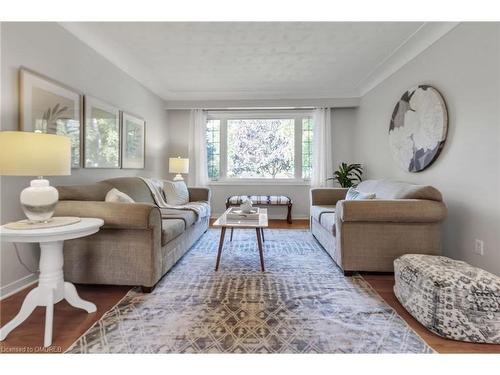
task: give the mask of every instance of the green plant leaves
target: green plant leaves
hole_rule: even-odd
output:
[[[349,164],[342,162],[337,170],[333,172],[333,177],[326,179],[331,180],[338,182],[341,187],[346,188],[352,187],[358,185],[362,180],[363,169],[360,163]]]

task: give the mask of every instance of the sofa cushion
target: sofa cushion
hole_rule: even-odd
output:
[[[311,216],[319,222],[321,222],[321,218],[324,214],[329,212],[331,213],[335,212],[335,205],[313,205],[315,206],[311,206]]]
[[[137,177],[120,177],[106,180],[102,181],[112,186],[131,197],[135,202],[140,202],[156,204],[152,196],[151,192],[146,184],[141,178]]]
[[[106,194],[105,198],[105,202],[113,202],[130,203],[134,203],[134,201],[131,197],[115,188],[113,188]]]
[[[367,180],[360,183],[357,187],[358,191],[369,193],[375,193],[377,199],[421,199],[437,201],[442,201],[442,195],[436,188],[426,185],[418,185],[402,182],[387,180]]]
[[[335,236],[335,206],[331,205],[317,205],[315,206],[311,206],[311,216],[317,221],[326,229]]]
[[[362,192],[358,190],[353,187],[352,187],[347,191],[345,200],[358,200],[371,199],[375,199],[376,197],[376,193],[372,193]]]
[[[196,213],[190,210],[169,209],[165,209],[164,208],[160,209],[162,215],[162,219],[179,219],[183,220],[185,224],[185,228],[188,228],[196,222],[197,218],[197,217]]]
[[[326,212],[321,216],[321,220],[320,222],[321,226],[331,233],[335,236],[336,236],[335,215],[335,212]]]
[[[161,245],[161,246],[165,246],[166,244],[180,235],[185,231],[185,225],[183,219],[163,219],[162,222]]]
[[[59,194],[59,200],[62,201],[66,200],[87,201],[104,201],[106,194],[114,187],[110,184],[105,182],[97,182],[97,183],[86,185],[64,186],[57,186],[56,188]]]
[[[184,181],[163,181],[163,190],[166,201],[169,205],[173,205],[175,206],[179,205],[183,205],[189,202],[189,194],[188,189]]]

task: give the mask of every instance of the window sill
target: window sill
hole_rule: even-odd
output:
[[[288,186],[310,186],[310,180],[303,180],[289,179],[291,180],[279,179],[275,180],[269,179],[229,179],[227,180],[222,180],[210,181],[208,185],[211,186],[233,186],[237,185],[241,186],[248,185],[256,185],[277,186],[281,185]]]

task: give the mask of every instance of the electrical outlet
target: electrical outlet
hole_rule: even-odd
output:
[[[476,239],[475,241],[475,245],[474,252],[477,254],[482,255],[480,256],[484,255],[484,243],[482,240]]]

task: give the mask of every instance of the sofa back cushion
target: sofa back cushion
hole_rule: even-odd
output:
[[[141,178],[137,177],[122,177],[118,178],[115,178],[102,181],[107,183],[113,187],[126,194],[132,198],[135,202],[148,203],[155,204],[152,194],[145,182]]]
[[[125,203],[134,203],[134,201],[131,197],[115,188],[113,188],[106,194],[105,199],[106,202]]]
[[[435,188],[428,185],[419,185],[403,182],[387,180],[367,180],[360,183],[357,187],[359,191],[367,193],[375,193],[377,199],[421,199],[437,201],[442,201],[442,194]]]
[[[67,200],[90,201],[104,201],[106,194],[114,187],[106,182],[97,182],[97,183],[85,185],[63,186],[56,186],[59,194],[59,200]]]
[[[174,206],[187,204],[189,201],[189,192],[187,187],[184,181],[169,181],[165,180],[163,184],[163,190],[165,198],[167,203]]]
[[[70,200],[93,201],[104,201],[107,194],[113,187],[131,197],[135,202],[155,204],[151,192],[143,180],[137,177],[122,177],[120,178],[114,178],[87,185],[63,186],[58,186],[59,200]]]

